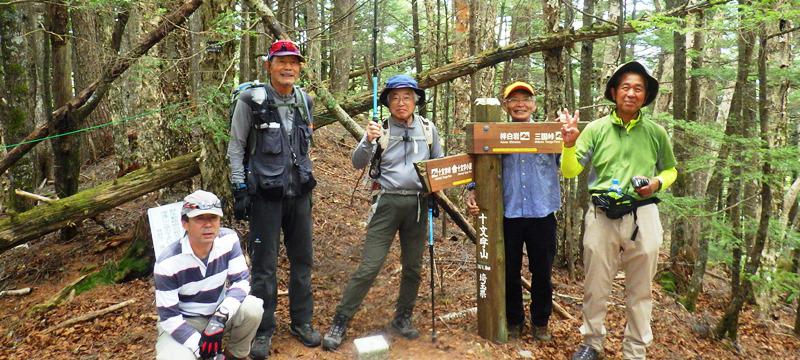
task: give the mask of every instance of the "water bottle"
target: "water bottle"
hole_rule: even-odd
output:
[[[616,199],[619,199],[623,194],[622,188],[621,188],[619,179],[614,178],[610,187],[609,186],[608,194]]]

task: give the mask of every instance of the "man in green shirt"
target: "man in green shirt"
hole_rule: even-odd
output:
[[[623,344],[623,358],[628,359],[646,359],[646,347],[654,340],[650,326],[652,306],[651,283],[657,269],[658,251],[664,237],[654,194],[668,188],[677,177],[676,162],[666,130],[640,111],[655,99],[659,85],[642,64],[633,60],[617,68],[606,85],[605,98],[617,104],[612,113],[588,124],[581,134],[577,127],[578,111],[572,117],[566,109],[559,114],[562,125],[563,147],[561,169],[565,178],[576,177],[590,161],[589,189],[592,194],[592,202],[586,215],[584,239],[584,272],[583,324],[580,329],[584,339],[583,343],[573,355],[572,360],[590,360],[602,358],[603,340],[606,333],[604,322],[613,280],[620,264],[625,271],[626,307],[627,322]]]

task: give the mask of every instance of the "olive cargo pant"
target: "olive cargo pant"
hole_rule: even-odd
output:
[[[374,213],[369,221],[366,238],[364,242],[361,263],[350,279],[343,292],[342,299],[335,312],[352,318],[358,309],[383,265],[396,233],[400,236],[402,271],[399,294],[397,300],[396,311],[412,310],[415,304],[421,278],[421,260],[426,244],[427,216],[427,197],[415,195],[381,194],[374,205]]]

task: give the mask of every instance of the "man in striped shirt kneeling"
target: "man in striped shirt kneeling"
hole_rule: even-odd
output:
[[[227,358],[246,358],[263,313],[263,300],[250,295],[249,272],[242,252],[237,234],[232,230],[219,227],[223,215],[219,198],[212,193],[198,190],[184,198],[181,220],[185,233],[182,238],[165,249],[155,264],[154,272],[156,303],[159,319],[156,352],[157,359],[177,360],[182,359],[210,358],[222,353],[222,337],[226,331],[230,335],[225,352]]]

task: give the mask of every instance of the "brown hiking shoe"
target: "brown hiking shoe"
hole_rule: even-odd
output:
[[[550,341],[552,338],[548,330],[548,326],[547,325],[543,326],[536,326],[534,325],[532,330],[534,338],[535,338],[540,341]]]

